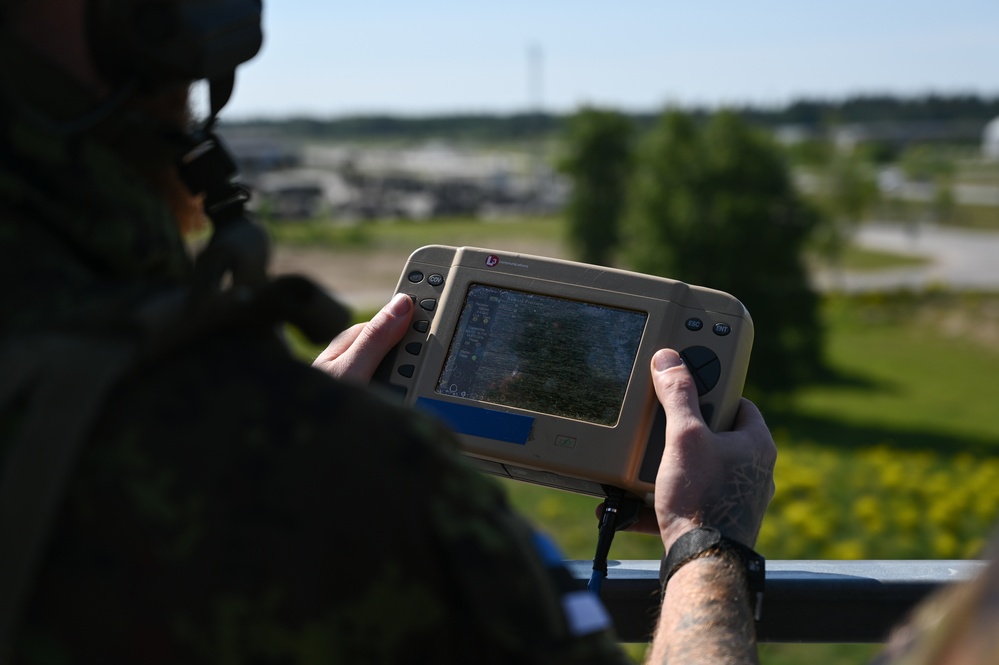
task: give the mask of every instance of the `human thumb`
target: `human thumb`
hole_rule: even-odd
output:
[[[661,349],[653,356],[651,364],[652,379],[657,396],[665,411],[668,426],[703,424],[703,419],[700,413],[697,389],[693,378],[677,352],[671,349]]]

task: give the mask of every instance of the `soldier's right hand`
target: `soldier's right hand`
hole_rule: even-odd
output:
[[[775,491],[773,472],[777,453],[775,444],[759,410],[752,402],[743,398],[732,432],[712,432],[701,417],[696,386],[689,372],[676,352],[670,349],[662,349],[653,357],[651,370],[656,393],[666,412],[666,443],[656,482],[655,505],[659,531],[667,553],[676,539],[691,529],[704,526],[717,528],[722,534],[751,547],[755,545],[765,511]]]

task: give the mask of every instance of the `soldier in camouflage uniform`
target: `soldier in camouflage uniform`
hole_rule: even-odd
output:
[[[346,332],[311,368],[293,360],[271,325],[221,326],[173,348],[116,383],[103,404],[76,462],[28,597],[7,662],[20,664],[157,663],[624,663],[598,600],[574,588],[553,549],[510,510],[499,490],[456,455],[450,435],[425,418],[382,402],[359,386],[403,333],[413,312],[407,298],[391,302],[370,324]],[[9,10],[0,23],[0,295],[0,340],[7,345],[55,330],[112,330],[123,313],[165,289],[187,288],[193,270],[177,224],[179,205],[161,178],[149,177],[172,164],[172,151],[131,106],[87,132],[60,131],[93,107],[100,94],[72,40],[42,39]],[[702,422],[696,427],[696,393],[673,353],[659,360],[662,375],[679,377],[677,389],[660,381],[668,414],[711,453],[714,443]],[[659,520],[666,546],[705,513],[664,484]],[[18,8],[48,30],[55,15],[80,34],[83,0],[29,0]],[[25,394],[14,394],[0,405],[0,457],[27,417]],[[739,428],[753,431],[751,451],[769,453],[757,411],[748,407]],[[763,514],[758,499],[742,518],[751,545]],[[53,421],[61,418],[61,404],[44,404]],[[760,483],[763,508],[773,483]],[[663,624],[661,643],[673,636],[672,625]]]
[[[507,509],[497,489],[462,463],[436,425],[382,403],[365,392],[293,361],[280,341],[263,329],[208,334],[116,387],[79,460],[24,619],[14,658],[15,663],[352,662],[609,662],[618,657],[603,624],[575,630],[561,609],[566,580],[533,546],[535,535]],[[4,108],[0,269],[7,286],[0,301],[2,332],[8,336],[76,325],[166,284],[182,284],[191,271],[172,212],[94,136],[62,138],[46,135],[9,107]],[[55,69],[14,40],[3,40],[5,73],[39,112],[70,118],[88,101]],[[7,403],[3,411],[4,428],[16,428],[18,411]],[[395,316],[405,329],[410,309],[405,300],[392,303],[402,311]]]

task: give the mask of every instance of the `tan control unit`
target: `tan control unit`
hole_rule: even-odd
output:
[[[417,306],[411,331],[380,367],[375,380],[414,408],[436,416],[458,435],[462,451],[487,473],[596,496],[607,496],[609,488],[620,488],[650,503],[664,444],[665,418],[653,391],[649,368],[652,355],[665,346],[679,350],[697,383],[702,413],[712,430],[729,430],[736,415],[748,367],[754,331],[750,315],[739,301],[725,293],[668,279],[560,260],[470,247],[425,246],[411,254],[396,289],[411,296]]]

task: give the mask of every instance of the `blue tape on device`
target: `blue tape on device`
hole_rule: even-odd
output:
[[[418,409],[435,416],[442,421],[455,433],[479,437],[521,445],[526,445],[535,421],[535,417],[497,411],[474,406],[421,397],[414,403]]]

